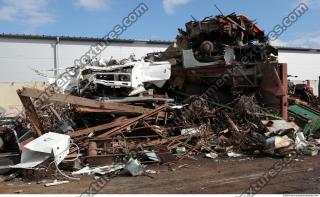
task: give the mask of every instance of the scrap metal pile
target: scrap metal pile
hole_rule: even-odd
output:
[[[127,59],[123,59],[119,61],[112,59],[108,61],[104,60],[103,58],[99,59],[88,60],[88,64],[80,68],[76,68],[74,67],[68,68],[69,72],[75,73],[71,76],[65,76],[65,72],[58,77],[61,79],[68,78],[65,83],[58,88],[60,91],[83,97],[93,98],[110,99],[129,96],[135,96],[146,91],[146,88],[161,88],[170,77],[171,73],[171,67],[170,63],[166,61],[160,62],[156,62],[140,60],[137,60],[133,54]],[[56,80],[54,79],[50,79],[51,84],[55,84]]]
[[[68,82],[58,88],[53,83],[44,90],[26,88],[16,91],[26,111],[16,118],[10,119],[2,118],[0,122],[0,147],[2,152],[9,152],[19,157],[20,163],[16,161],[7,164],[8,167],[16,169],[46,169],[54,164],[61,175],[74,180],[76,175],[88,173],[106,174],[125,169],[135,176],[146,172],[142,164],[156,163],[170,165],[183,159],[203,156],[208,158],[264,155],[275,156],[286,156],[296,152],[309,155],[317,155],[318,143],[316,139],[306,139],[300,127],[279,117],[282,109],[280,104],[285,96],[283,85],[278,73],[280,67],[275,56],[274,48],[268,44],[268,40],[260,29],[251,21],[245,17],[232,14],[228,16],[209,17],[201,21],[191,21],[186,24],[187,31],[180,30],[176,44],[171,46],[165,52],[149,54],[144,60],[137,60],[133,57],[119,61],[90,60],[84,68],[68,68],[76,73]],[[206,90],[220,78],[224,78],[223,84],[211,94],[205,94]],[[273,101],[273,108],[266,105],[266,97]],[[72,175],[63,173],[60,168],[72,170]],[[263,90],[272,94],[263,98]],[[242,58],[252,54],[248,61]],[[227,72],[229,76],[220,75]]]
[[[183,55],[193,53],[196,60],[203,63],[208,62],[224,62],[228,64],[239,62],[274,62],[278,53],[276,49],[269,44],[269,40],[262,30],[252,21],[245,16],[233,13],[227,16],[220,15],[213,17],[207,17],[200,21],[194,19],[186,23],[186,31],[178,29],[179,33],[176,39],[176,43],[170,47],[164,52],[147,54],[149,57],[155,60],[166,60],[171,58],[175,58],[176,62],[181,63]]]
[[[143,102],[139,101],[121,103],[106,101],[99,101],[75,96],[52,92],[46,100],[41,100],[44,91],[33,89],[25,88],[19,91],[19,95],[25,103],[28,100],[38,104],[26,109],[27,117],[20,117],[10,126],[3,124],[1,128],[7,129],[7,135],[14,134],[11,138],[11,142],[18,142],[14,150],[12,146],[10,150],[22,151],[20,163],[15,165],[11,164],[11,168],[33,169],[46,168],[53,162],[59,171],[58,165],[73,171],[73,175],[89,173],[95,173],[99,170],[98,174],[111,173],[124,169],[128,170],[128,165],[133,165],[130,172],[133,176],[142,174],[146,171],[142,164],[158,163],[165,165],[171,165],[183,159],[203,156],[207,158],[266,155],[273,156],[286,156],[296,152],[309,155],[316,155],[318,150],[317,143],[306,140],[300,128],[294,122],[288,122],[269,113],[258,105],[253,97],[242,96],[229,106],[224,108],[210,105],[207,100],[197,96],[193,96],[186,100],[184,105],[178,105],[162,101]],[[63,175],[71,179],[77,178],[63,173]]]

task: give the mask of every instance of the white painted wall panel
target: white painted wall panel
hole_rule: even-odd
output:
[[[283,51],[279,51],[279,62],[284,63],[288,63],[288,74],[291,75],[295,75],[299,77],[295,79],[297,80],[318,80],[320,75],[320,53],[314,52],[305,52]]]
[[[297,84],[298,83],[307,83],[306,80],[310,80],[310,84],[313,88],[314,92],[315,95],[319,95],[318,89],[320,72],[320,54],[319,52],[315,52],[307,51],[309,52],[293,51],[285,51],[280,50],[279,53],[279,62],[288,64],[288,74],[290,75],[297,76],[297,78],[288,78],[292,81]]]
[[[169,46],[162,44],[149,44],[139,42],[135,43],[112,43],[97,57],[101,57],[105,59],[110,59],[111,57],[115,59],[119,59],[128,58],[131,54],[135,54],[137,58],[140,58],[148,53],[153,52],[163,51]],[[64,68],[67,66],[72,65],[74,60],[79,58],[89,50],[92,45],[97,44],[93,42],[84,42],[62,41],[59,45],[58,49],[59,61],[59,67]]]
[[[40,40],[27,40],[5,39],[0,39],[0,69],[1,67],[0,76],[0,82],[9,82],[36,81],[42,79],[31,69],[49,69],[53,68],[53,52],[54,54],[53,42]]]
[[[50,76],[53,76],[55,41],[51,40],[27,39],[16,39],[0,38],[0,82],[22,82],[43,81],[47,79],[36,74],[32,69],[36,69]],[[120,43],[114,42],[101,53],[100,57],[107,59],[111,57],[117,59],[128,58],[133,52],[137,58],[140,58],[148,53],[158,51],[163,51],[169,46],[165,44],[147,44],[146,42]],[[58,46],[58,68],[62,69],[72,65],[75,59],[79,58],[89,50],[92,45],[96,44],[96,42],[80,41],[67,41],[61,40]]]

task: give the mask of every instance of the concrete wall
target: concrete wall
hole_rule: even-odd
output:
[[[14,82],[16,83],[0,83],[0,107],[3,107],[6,111],[6,115],[12,115],[12,116],[19,113],[22,109],[22,105],[19,98],[16,93],[17,89],[19,89],[23,87],[28,87],[33,88],[44,89],[45,87],[44,83],[32,83],[34,82],[26,83],[20,83]]]

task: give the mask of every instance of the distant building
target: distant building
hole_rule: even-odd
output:
[[[307,83],[306,81],[308,80],[313,88],[316,95],[319,95],[318,90],[320,71],[320,49],[297,48],[289,47],[278,47],[279,51],[279,55],[278,56],[279,62],[288,64],[288,75],[297,76],[288,78],[295,83]]]
[[[0,78],[0,82],[21,82],[42,81],[46,79],[37,74],[35,70],[53,76],[55,69],[62,72],[64,68],[74,65],[74,60],[78,59],[90,49],[90,46],[94,46],[99,42],[103,40],[98,38],[56,36],[22,35],[0,34],[0,63],[1,67]],[[111,58],[118,59],[128,58],[131,54],[135,54],[138,59],[150,52],[157,52],[165,50],[169,46],[170,42],[166,41],[150,41],[130,40],[118,39],[116,40],[108,40],[110,44],[105,49],[98,57],[101,57],[107,59]]]

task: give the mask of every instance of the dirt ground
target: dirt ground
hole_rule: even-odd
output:
[[[151,174],[152,178],[148,176],[144,176],[132,177],[123,175],[112,178],[102,189],[99,193],[124,194],[223,194],[239,194],[249,189],[250,185],[256,184],[255,191],[261,194],[274,194],[311,193],[313,194],[320,193],[320,169],[319,162],[320,156],[310,157],[304,156],[300,156],[289,162],[285,162],[280,158],[271,158],[267,157],[261,158],[228,158],[210,159],[198,157],[198,161],[187,159],[181,161],[170,169],[166,166],[153,165],[146,168],[158,171],[158,174]],[[0,193],[16,193],[59,194],[63,193],[72,194],[78,194],[84,192],[94,180],[94,176],[82,176],[80,181],[71,181],[70,183],[57,186],[47,187],[44,186],[44,180],[32,181],[17,179],[7,182],[0,182]],[[271,172],[271,169],[276,170],[280,174],[270,173],[265,182],[261,180],[262,175],[266,177],[265,173]],[[51,183],[54,180],[46,180]],[[184,167],[179,166],[184,165]]]

